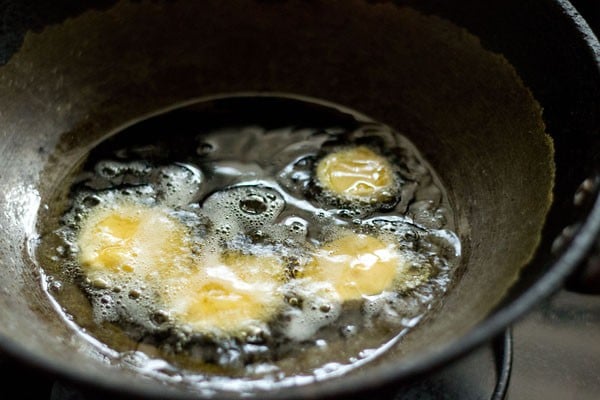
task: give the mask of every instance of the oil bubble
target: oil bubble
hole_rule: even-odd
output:
[[[240,205],[240,209],[246,213],[251,214],[262,214],[267,210],[268,206],[268,201],[263,197],[257,194],[250,194],[250,195],[240,200],[239,205]],[[274,199],[274,196],[270,197]]]

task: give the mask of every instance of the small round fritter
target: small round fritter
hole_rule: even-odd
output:
[[[173,273],[173,268],[182,268],[190,263],[191,250],[188,229],[179,221],[170,215],[165,208],[125,203],[120,203],[105,207],[99,207],[91,212],[82,225],[78,236],[79,260],[82,270],[91,281],[97,280],[114,281],[155,280],[163,278]]]
[[[357,300],[365,296],[377,295],[387,290],[398,291],[405,291],[414,289],[427,281],[431,274],[431,265],[426,261],[413,258],[408,254],[401,252],[397,244],[393,240],[361,233],[347,232],[342,233],[336,238],[317,249],[298,277],[314,282],[324,282],[331,285],[343,301]]]
[[[302,273],[302,277],[312,280],[331,283],[343,301],[359,299],[363,296],[376,295],[387,289],[391,288],[405,262],[398,251],[395,244],[386,242],[376,237],[364,234],[357,234],[348,232],[318,249]]]
[[[284,265],[278,257],[271,255],[253,255],[234,252],[205,255],[197,267],[197,272],[188,276],[175,277],[169,280],[161,292],[161,296],[167,308],[178,323],[188,326],[194,331],[222,336],[235,336],[254,329],[264,327],[283,304],[283,298],[280,288],[285,278]]]
[[[365,203],[389,202],[391,197],[398,191],[398,179],[392,165],[387,158],[377,153],[366,146],[356,146],[342,149],[325,155],[317,164],[315,174],[316,181],[320,188],[328,194],[344,201],[354,201]]]

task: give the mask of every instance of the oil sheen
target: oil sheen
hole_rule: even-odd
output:
[[[148,117],[113,134],[87,152],[82,164],[68,174],[53,204],[54,219],[49,219],[37,253],[46,275],[48,292],[84,334],[115,351],[117,359],[165,379],[182,380],[207,389],[227,381],[232,389],[294,384],[340,374],[373,359],[387,347],[400,342],[435,307],[452,284],[461,261],[461,248],[445,188],[426,160],[401,132],[343,107],[316,100],[290,96],[243,95],[195,102]]]

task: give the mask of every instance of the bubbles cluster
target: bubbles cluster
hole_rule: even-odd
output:
[[[404,137],[383,124],[357,121],[355,127],[231,126],[186,136],[178,148],[163,152],[166,131],[149,135],[146,143],[131,142],[124,131],[92,153],[71,184],[69,204],[60,221],[50,253],[60,272],[51,275],[51,285],[67,310],[77,297],[67,297],[65,287],[76,287],[88,299],[93,320],[99,331],[108,323],[123,330],[134,343],[148,345],[179,365],[212,365],[232,371],[252,371],[255,365],[271,365],[272,370],[294,369],[293,363],[313,365],[321,358],[307,359],[307,355],[326,347],[339,349],[337,364],[352,363],[363,350],[379,346],[416,325],[450,285],[461,257],[460,241],[453,230],[452,215],[442,187],[416,151]]]

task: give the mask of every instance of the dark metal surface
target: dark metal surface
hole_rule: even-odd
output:
[[[541,304],[523,320],[514,326],[514,356],[513,371],[508,393],[508,400],[563,400],[567,399],[588,400],[597,400],[600,393],[600,296],[583,295],[561,290],[557,295]]]
[[[563,381],[557,378],[554,369],[545,369],[546,365],[556,368],[555,361],[562,361],[566,354],[578,354],[586,360],[583,364],[593,371],[598,369],[598,360],[594,354],[597,347],[593,342],[587,343],[588,352],[579,351],[575,352],[572,346],[579,346],[579,335],[593,337],[599,333],[593,324],[590,332],[585,329],[590,327],[590,315],[581,319],[577,316],[579,311],[559,312],[547,318],[548,310],[555,310],[556,303],[549,302],[550,306],[544,305],[535,313],[523,322],[525,326],[524,330],[519,330],[519,324],[515,329],[515,375],[510,385],[509,399],[530,399],[535,397],[518,397],[525,393],[530,393],[534,390],[542,390],[546,395],[540,398],[552,399],[554,394],[563,395],[555,399],[569,398],[570,394],[577,398],[587,399],[587,390],[598,393],[594,384],[598,375],[587,376],[582,370],[576,376],[566,373],[561,376],[567,378]],[[573,251],[567,255],[560,268],[555,268],[551,277],[540,281],[535,280],[543,274],[537,271],[530,276],[525,276],[510,301],[520,296],[521,302],[509,304],[513,307],[502,313],[497,314],[494,320],[472,335],[457,348],[452,349],[451,355],[455,356],[461,352],[499,332],[510,322],[515,318],[530,311],[530,307],[559,285],[565,274],[570,270],[573,259],[578,257],[577,253],[589,248],[590,237],[596,232],[592,226],[588,224],[585,236],[576,243]],[[573,93],[565,93],[573,96],[567,100],[579,99],[580,103],[572,102],[582,107],[576,110],[560,109],[561,101],[549,101],[548,112],[554,116],[555,120],[550,122],[551,128],[564,124],[563,118],[583,121],[592,114],[592,110],[586,107],[588,96],[593,100],[595,95],[583,91],[584,88],[590,89],[593,94],[596,86],[586,86],[586,81],[582,81],[577,85],[573,87]],[[481,384],[485,390],[493,390],[495,386],[495,380],[478,380],[465,368],[465,372],[454,375],[469,358],[478,356],[478,352],[473,352],[464,360],[448,365],[451,370],[450,375],[455,384],[454,389],[458,387],[467,388],[466,382],[473,382],[477,385]],[[524,62],[523,67],[528,70],[526,77],[548,100],[557,94],[550,89],[546,89],[542,80],[536,80],[535,56]],[[581,147],[569,153],[569,157],[576,158],[578,154],[582,155],[582,159],[589,156],[586,152],[591,150],[586,145],[596,139],[592,136],[598,132],[590,132],[587,141],[581,141]],[[554,332],[557,326],[563,326],[562,320],[567,327],[577,326],[579,333],[569,336],[568,330],[564,330],[565,334],[558,335],[548,335],[547,330]],[[19,372],[26,376],[36,376],[36,373],[28,369],[18,369],[12,364],[5,364],[6,376],[11,376],[11,372]],[[572,176],[560,176],[561,187],[570,188],[571,184],[575,185],[580,182],[571,182]],[[43,383],[56,387],[53,380],[48,380],[44,374],[39,376],[40,389]],[[560,386],[563,390],[543,390],[546,387],[552,387],[547,380],[549,376],[553,378],[552,384]],[[563,138],[557,142],[560,146],[568,145],[566,138],[570,137],[567,131],[563,131]],[[542,375],[536,384],[532,384],[536,377],[530,375],[537,371],[546,371],[546,375]],[[541,348],[536,347],[541,335],[547,339],[546,345]],[[590,75],[594,73],[593,66],[586,64],[585,68],[586,74]],[[566,368],[576,369],[581,358],[570,360],[574,365]],[[586,124],[582,121],[580,126],[573,127],[575,130],[585,128]],[[524,342],[528,351],[519,354],[519,347],[524,348]],[[535,2],[525,2],[528,7],[535,8]],[[557,217],[558,223],[562,223],[567,217]],[[454,396],[446,398],[456,398],[457,392],[447,389]],[[546,358],[556,353],[558,359]],[[558,211],[563,212],[567,207],[561,208],[559,203]],[[586,309],[584,305],[580,305],[577,310]],[[557,353],[551,349],[563,349]],[[476,395],[472,398],[488,398]],[[8,383],[12,383],[16,379],[11,378]],[[487,32],[488,37],[493,37],[491,33]],[[544,316],[539,316],[537,312],[541,312]],[[31,385],[31,390],[38,387]],[[593,122],[589,122],[589,126],[593,126]],[[596,220],[600,213],[596,212]],[[577,321],[585,321],[578,325]],[[552,336],[552,340],[548,340],[548,336]],[[579,173],[576,178],[580,181]],[[518,375],[522,372],[523,378]],[[597,308],[591,307],[597,312]],[[417,392],[416,396],[423,392]],[[463,398],[469,398],[466,394]],[[479,367],[478,371],[484,370]]]
[[[600,235],[590,254],[579,269],[570,278],[567,283],[570,287],[574,288],[583,293],[600,294]],[[596,36],[600,38],[600,1],[594,0],[571,0],[572,3],[588,23]],[[585,206],[592,194],[600,189],[600,174],[585,180],[580,187],[580,197],[575,199],[576,202],[581,202],[581,206]],[[597,167],[600,171],[600,166]]]
[[[582,293],[593,294],[600,295],[600,235],[591,249],[588,256],[584,259],[576,270],[570,275],[565,284],[566,289]],[[574,197],[574,202],[575,206],[585,212],[592,204],[592,199],[595,198],[600,190],[600,174],[585,179],[581,184]],[[567,227],[554,243],[559,247],[563,247],[572,241],[572,234],[575,230],[571,227]]]

